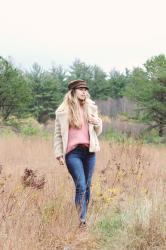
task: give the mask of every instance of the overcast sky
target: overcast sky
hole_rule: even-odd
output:
[[[77,58],[88,64],[96,64],[107,72],[115,68],[122,71],[126,68],[131,68],[137,66],[141,66],[146,60],[155,55],[162,53],[166,54],[166,0],[0,0],[0,55],[6,57],[11,56],[15,64],[20,67],[28,69],[35,61],[47,70],[53,63],[62,65],[67,69],[73,62]]]

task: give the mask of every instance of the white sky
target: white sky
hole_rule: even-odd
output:
[[[88,64],[96,64],[107,72],[115,68],[122,71],[126,67],[131,68],[135,66],[140,66],[148,59],[152,56],[162,53],[166,54],[166,0],[0,0],[0,55],[6,57],[11,56],[15,64],[20,67],[28,69],[35,61],[46,69],[51,67],[52,63],[63,65],[67,69],[73,62],[77,58]]]

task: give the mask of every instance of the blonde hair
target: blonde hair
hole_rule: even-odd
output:
[[[76,93],[75,89],[72,89],[68,91],[64,98],[64,99],[63,103],[62,103],[65,108],[67,108],[68,112],[69,125],[72,127],[79,128],[81,128],[83,124],[82,125],[82,121],[79,109],[79,101],[76,95]],[[84,118],[87,122],[88,120],[88,105],[90,98],[90,96],[88,92],[85,101],[82,102],[83,106],[84,114]]]

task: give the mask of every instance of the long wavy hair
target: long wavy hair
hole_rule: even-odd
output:
[[[64,100],[62,104],[68,111],[68,114],[69,124],[71,127],[80,128],[83,126],[79,108],[79,101],[76,95],[76,93],[75,89],[72,89],[68,91],[64,98]],[[88,105],[90,101],[91,101],[89,92],[87,92],[86,98],[83,102],[82,100],[82,105],[84,112],[84,120],[87,121],[88,121]]]

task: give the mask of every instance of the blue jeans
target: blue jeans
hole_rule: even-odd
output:
[[[90,197],[90,189],[92,177],[94,171],[96,160],[96,154],[92,152],[89,152],[89,148],[82,146],[78,146],[70,152],[66,154],[65,159],[68,170],[72,177],[75,185],[75,202],[76,208],[78,212],[80,220],[86,220],[87,208],[89,203]]]

